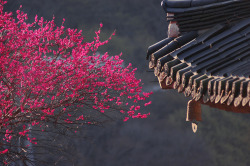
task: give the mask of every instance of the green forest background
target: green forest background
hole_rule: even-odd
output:
[[[57,24],[61,26],[62,18],[66,19],[65,26],[72,28],[82,29],[87,41],[92,39],[94,35],[94,31],[98,29],[101,22],[105,25],[102,29],[102,38],[105,39],[111,35],[114,30],[116,30],[116,35],[109,44],[100,51],[107,51],[112,55],[123,53],[122,57],[125,61],[125,65],[132,63],[134,67],[138,68],[136,75],[143,80],[145,91],[152,91],[155,93],[151,96],[152,104],[144,111],[151,111],[150,117],[146,119],[140,119],[130,120],[125,123],[122,121],[114,121],[101,127],[87,127],[81,133],[85,139],[73,138],[64,144],[68,151],[71,164],[82,166],[86,165],[93,166],[150,166],[154,165],[161,166],[187,166],[191,165],[202,166],[250,166],[250,114],[237,114],[202,106],[202,116],[203,120],[198,127],[198,131],[195,135],[191,129],[191,124],[185,121],[187,100],[183,95],[171,90],[161,90],[155,77],[148,69],[148,61],[146,61],[146,52],[148,47],[158,41],[167,37],[167,24],[164,12],[160,5],[161,0],[77,0],[8,0],[5,10],[16,11],[22,3],[23,9],[28,14],[31,22],[36,14],[49,20],[55,15]],[[48,160],[54,161],[56,156],[46,156]],[[62,162],[59,160],[57,165],[69,165],[69,163]]]

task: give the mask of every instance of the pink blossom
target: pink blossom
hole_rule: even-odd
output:
[[[136,106],[135,108],[135,112],[136,111],[140,109],[140,106]]]
[[[8,149],[4,149],[6,150],[0,151],[0,154],[4,154],[8,152]]]
[[[123,121],[125,122],[128,121],[129,118],[127,117],[125,117]]]
[[[75,120],[84,120],[84,118],[82,114],[81,116],[80,116]]]
[[[144,106],[147,106],[151,104],[152,102],[150,100],[149,102],[144,104]]]

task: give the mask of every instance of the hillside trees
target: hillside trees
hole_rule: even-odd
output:
[[[40,144],[40,141],[35,137],[36,133],[40,134],[53,129],[64,131],[76,132],[80,126],[89,125],[97,125],[105,121],[110,120],[110,115],[120,113],[126,122],[130,117],[135,118],[146,118],[150,113],[140,113],[139,111],[143,102],[145,107],[151,103],[145,101],[151,93],[142,92],[141,81],[135,78],[135,71],[130,64],[124,68],[120,55],[110,56],[106,53],[102,54],[98,53],[98,48],[103,45],[107,44],[111,37],[107,40],[101,41],[99,36],[100,29],[96,32],[96,36],[92,42],[85,42],[81,32],[76,29],[65,28],[63,24],[59,27],[55,25],[54,20],[47,21],[42,18],[35,17],[34,23],[27,23],[27,15],[20,10],[16,10],[17,18],[15,18],[11,12],[3,12],[4,5],[6,1],[0,0],[0,130],[1,134],[0,147],[0,162],[7,164],[20,160],[24,163],[22,164],[32,163],[34,159],[31,154],[29,146]]]

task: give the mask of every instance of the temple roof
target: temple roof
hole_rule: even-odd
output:
[[[169,32],[172,30],[171,24],[176,24],[174,28],[180,31],[178,36],[170,36],[151,46],[148,49],[147,59],[149,59],[149,68],[154,69],[154,73],[157,78],[162,89],[176,89],[179,93],[183,92],[186,97],[191,97],[194,102],[229,111],[245,113],[250,113],[250,15],[250,1],[238,0],[230,0],[226,1],[218,0],[203,1],[199,0],[182,0],[178,1],[168,0],[164,0],[162,4],[166,11],[173,11],[178,8],[178,15],[171,13],[170,25]],[[224,17],[238,16],[232,22],[225,22],[224,19],[213,12],[217,8],[221,9],[225,3],[229,11],[224,11]],[[244,11],[244,17],[239,17],[238,11]],[[188,110],[194,104],[189,102]],[[197,117],[192,119],[198,121],[202,118]],[[212,27],[204,27],[204,25],[209,25]],[[202,14],[195,14],[199,11]],[[219,14],[223,12],[218,10]],[[169,12],[166,16],[170,16]],[[203,20],[200,18],[207,18]],[[197,109],[196,105],[194,108]]]

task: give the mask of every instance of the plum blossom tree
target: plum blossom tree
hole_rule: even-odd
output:
[[[16,19],[11,12],[4,12],[3,9],[6,1],[0,0],[0,133],[0,163],[7,165],[18,160],[28,160],[32,163],[32,159],[29,154],[29,146],[39,144],[39,140],[33,136],[32,132],[40,133],[45,132],[51,127],[58,129],[64,129],[74,132],[81,126],[86,125],[95,125],[101,122],[111,114],[119,112],[126,122],[129,118],[145,118],[150,114],[138,112],[144,102],[144,107],[151,103],[145,101],[151,93],[142,92],[142,85],[141,81],[135,78],[135,72],[130,63],[127,67],[123,67],[123,62],[120,58],[121,55],[111,56],[107,53],[101,55],[97,52],[99,47],[108,43],[111,37],[107,40],[101,41],[99,36],[102,25],[100,23],[100,29],[96,32],[96,36],[92,42],[85,42],[81,32],[76,29],[67,29],[62,25],[56,26],[53,19],[50,21],[35,17],[34,23],[27,23],[27,15],[20,10],[16,11]],[[25,140],[31,143],[23,143],[19,140]]]

